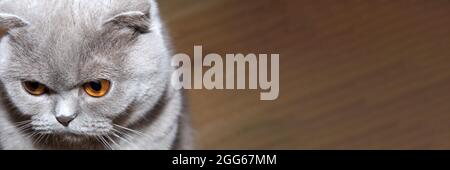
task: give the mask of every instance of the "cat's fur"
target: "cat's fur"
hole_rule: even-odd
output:
[[[191,149],[190,132],[188,118],[184,110],[182,93],[170,87],[170,75],[173,70],[170,65],[170,52],[158,12],[157,3],[153,0],[0,0],[0,26],[7,29],[9,33],[0,41],[0,78],[1,82],[0,123],[0,145],[4,149]],[[112,81],[112,88],[106,96],[99,98],[93,98],[84,93],[81,84],[97,79],[106,79]],[[20,82],[25,80],[38,81],[51,89],[51,93],[40,96],[32,96],[25,91]],[[66,128],[55,119],[57,112],[76,112],[77,116]]]

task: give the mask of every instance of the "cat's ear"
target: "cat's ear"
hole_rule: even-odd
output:
[[[130,11],[128,12],[124,12],[117,15],[107,20],[104,24],[104,26],[108,27],[119,28],[117,29],[129,28],[133,29],[139,32],[144,33],[150,32],[151,23],[150,19],[150,15],[142,12],[140,11]]]
[[[7,31],[22,27],[29,25],[29,23],[25,20],[18,16],[10,14],[0,13],[0,27],[1,29],[5,29]]]

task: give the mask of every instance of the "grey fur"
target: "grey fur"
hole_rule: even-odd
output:
[[[170,53],[154,0],[69,0],[65,1],[55,0],[0,0],[0,26],[8,28],[8,35],[0,41],[0,76],[3,101],[0,105],[0,143],[4,149],[190,149],[190,129],[183,109],[183,96],[181,92],[170,88],[170,75],[174,69],[170,67]],[[108,94],[101,98],[93,98],[84,93],[81,87],[84,83],[98,79],[106,79],[112,81],[112,88]],[[52,89],[48,95],[38,96],[29,95],[20,85],[23,80],[37,81]],[[56,121],[55,114],[62,111],[75,113],[79,115],[66,128]],[[14,123],[31,120],[24,130]],[[104,135],[100,142],[96,140],[100,135]],[[127,128],[121,128],[113,125],[114,123]],[[126,129],[133,129],[140,132],[132,132]],[[38,133],[30,137],[29,133]]]
[[[17,16],[8,14],[4,14],[0,15],[0,27],[3,28],[12,29],[20,27],[23,27],[29,24],[24,21],[24,20]]]

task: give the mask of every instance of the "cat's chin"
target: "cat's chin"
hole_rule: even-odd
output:
[[[56,133],[51,135],[53,136],[60,141],[75,143],[82,143],[88,141],[96,140],[97,137],[95,137],[100,135],[86,134],[80,134],[69,132],[65,132],[63,133]]]
[[[104,138],[93,135],[83,135],[72,133],[64,132],[66,133],[44,133],[46,134],[37,133],[41,135],[34,135],[32,138],[35,147],[41,149],[64,149],[62,150],[70,149],[68,150],[75,149],[97,149],[102,150],[108,148],[102,143],[105,143]]]
[[[79,142],[83,141],[90,138],[94,138],[92,137],[94,136],[82,135],[71,133],[65,133],[63,134],[59,134],[59,136],[63,139],[68,141]]]
[[[89,141],[96,141],[110,137],[111,137],[111,132],[107,129],[100,130],[96,132],[90,131],[92,132],[80,131],[76,129],[64,128],[65,129],[46,130],[46,131],[34,129],[29,133],[32,134],[38,134],[36,135],[32,135],[35,140],[45,140],[50,138],[54,141],[66,142],[71,143],[81,143]]]

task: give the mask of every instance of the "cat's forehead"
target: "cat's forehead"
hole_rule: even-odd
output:
[[[14,77],[23,77],[27,79],[31,79],[38,80],[50,86],[59,86],[64,85],[68,87],[76,85],[82,81],[88,79],[116,76],[120,70],[121,58],[127,53],[127,49],[133,42],[130,32],[124,32],[120,30],[112,31],[104,30],[102,27],[103,20],[111,15],[112,9],[117,10],[120,8],[112,8],[110,4],[104,4],[105,1],[92,1],[92,3],[85,3],[91,1],[79,1],[75,0],[69,1],[38,1],[43,3],[35,5],[36,1],[26,0],[20,0],[14,2],[27,1],[35,8],[31,10],[18,10],[17,7],[10,7],[10,10],[27,19],[31,23],[28,27],[15,30],[11,34],[9,43],[11,47],[10,49],[13,56],[10,63],[10,74]],[[97,9],[90,9],[97,4]],[[125,11],[128,9],[121,9]]]
[[[57,30],[53,29],[44,34],[38,34],[24,30],[22,32],[18,31],[16,35],[9,37],[10,52],[9,63],[8,67],[12,76],[22,79],[35,80],[47,84],[45,85],[65,88],[69,88],[85,81],[103,78],[111,78],[120,74],[122,63],[122,58],[127,55],[127,45],[118,45],[112,41],[108,40],[108,35],[92,32],[87,32],[83,36],[68,32],[56,34]]]

